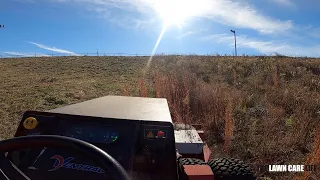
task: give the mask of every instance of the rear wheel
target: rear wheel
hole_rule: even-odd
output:
[[[211,167],[212,171],[213,171],[215,180],[232,180],[236,179],[243,180],[254,180],[255,178],[252,169],[246,164],[242,161],[238,159],[230,158],[231,159],[223,158],[216,158],[218,159],[209,160],[207,164]]]

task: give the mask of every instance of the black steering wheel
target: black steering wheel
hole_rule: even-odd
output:
[[[108,172],[112,178],[118,180],[129,180],[131,179],[127,173],[117,160],[116,160],[104,151],[97,147],[91,144],[84,141],[68,137],[52,135],[39,135],[35,136],[28,136],[16,137],[11,139],[0,141],[0,152],[9,152],[22,149],[31,148],[41,147],[54,148],[67,148],[78,152],[83,153],[100,164],[107,174]]]

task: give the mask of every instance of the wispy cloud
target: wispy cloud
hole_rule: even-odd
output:
[[[11,52],[13,51],[8,52],[6,51],[7,52],[2,52],[2,53],[13,56],[17,56],[28,57],[32,56],[41,57],[49,57],[49,55],[41,53],[29,53],[15,52]]]
[[[33,3],[37,1],[35,0],[11,0],[13,1],[25,3]]]
[[[203,28],[205,29],[190,30],[183,33],[178,36],[177,35],[177,39],[181,39],[186,37],[189,36],[202,33],[203,32],[208,31],[208,29],[207,29]]]
[[[218,43],[223,42],[229,42],[229,41],[231,42],[232,41],[234,37],[232,36],[227,35],[229,34],[224,33],[222,34],[216,34],[205,36],[201,38],[200,39],[204,41],[213,41]]]
[[[269,0],[280,5],[285,6],[294,7],[295,6],[295,2],[294,4],[293,0]]]
[[[27,42],[34,45],[35,45],[40,48],[43,49],[54,52],[56,52],[64,54],[70,54],[76,56],[77,56],[79,55],[75,53],[67,50],[57,48],[53,47],[49,47],[45,45],[33,42]]]
[[[320,55],[320,45],[318,45],[306,47],[295,45],[284,43],[277,41],[266,41],[260,40],[253,38],[249,38],[245,35],[237,37],[237,43],[240,49],[241,48],[247,48],[254,49],[262,53],[278,53],[290,56],[315,56],[319,57]],[[216,34],[202,37],[201,40],[206,41],[211,41],[217,43],[223,43],[229,45],[231,48],[234,44],[233,39],[234,37],[224,33],[225,34]]]
[[[19,52],[3,52],[4,54],[16,56],[26,56],[27,54]]]
[[[283,32],[294,27],[293,23],[289,20],[282,20],[269,17],[257,11],[254,7],[247,4],[242,1],[238,2],[230,0],[186,0],[181,2],[181,9],[176,11],[187,12],[190,19],[195,18],[200,18],[205,19],[223,24],[240,28],[246,28],[256,30],[262,33],[268,33]],[[127,12],[140,14],[133,17],[143,22],[145,17],[149,17],[158,18],[156,4],[159,2],[163,2],[163,0],[152,1],[148,0],[120,0],[122,1],[114,0],[66,0],[62,2],[75,3],[84,3],[88,5],[92,8],[96,8],[96,12],[107,13],[109,18],[115,9]],[[59,0],[52,0],[57,1]],[[284,1],[286,0],[279,0]]]
[[[291,19],[281,19],[267,15],[258,11],[256,7],[247,3],[245,1],[223,0],[188,0],[182,1],[181,9],[176,10],[179,12],[188,12],[188,16],[189,20],[193,19],[204,19],[204,20],[218,23],[236,28],[241,28],[254,30],[264,34],[275,34],[284,32],[288,33],[296,31],[297,26]],[[161,25],[161,21],[157,10],[156,3],[166,1],[164,0],[50,0],[56,2],[74,4],[80,4],[87,5],[85,7],[92,10],[100,16],[122,27],[137,29],[153,27]],[[287,54],[294,53],[296,52],[302,55],[306,54],[309,55],[314,54],[319,55],[319,46],[303,47],[273,40],[265,41],[245,36],[238,36],[238,43],[243,47],[255,49],[263,53],[270,53],[277,52]],[[213,40],[219,43],[225,43],[232,42],[233,36],[225,34],[218,34],[204,37],[201,39],[206,41]],[[29,42],[41,48],[60,53],[72,54],[73,52],[56,48],[48,47],[37,43]],[[286,6],[295,6],[295,2],[292,0],[268,0],[271,2]],[[178,40],[191,35],[197,34],[196,29],[191,29],[177,37]],[[316,31],[311,36],[320,36]]]
[[[199,32],[195,31],[188,31],[178,36],[177,39],[181,39],[191,35],[197,34]]]
[[[35,56],[38,57],[49,57],[51,56],[46,54],[40,53],[35,53]]]
[[[315,27],[311,25],[310,25],[306,27],[305,27],[302,29],[300,30],[307,32],[307,35],[314,38],[320,38],[320,27]]]

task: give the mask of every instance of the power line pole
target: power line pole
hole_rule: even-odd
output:
[[[236,43],[237,45],[236,40],[236,34],[235,30],[230,30],[233,34],[234,32],[235,45],[235,56],[237,56],[237,46]]]
[[[0,25],[0,28],[4,28],[5,26],[4,25]],[[1,53],[0,57],[2,58],[3,56]]]

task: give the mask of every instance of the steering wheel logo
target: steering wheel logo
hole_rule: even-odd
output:
[[[77,170],[90,172],[99,173],[105,173],[105,171],[99,167],[95,166],[88,165],[84,164],[79,164],[71,162],[71,161],[75,159],[74,157],[69,157],[65,159],[60,155],[55,155],[50,158],[50,159],[54,159],[55,161],[54,165],[53,163],[53,168],[47,171],[55,171],[61,168],[61,167],[64,168]]]
[[[62,156],[58,155],[55,155],[50,158],[50,159],[54,159],[56,160],[53,166],[54,168],[47,171],[55,171],[62,167],[62,166],[67,164],[73,160],[74,159],[73,157],[69,157],[66,159],[65,160]]]

